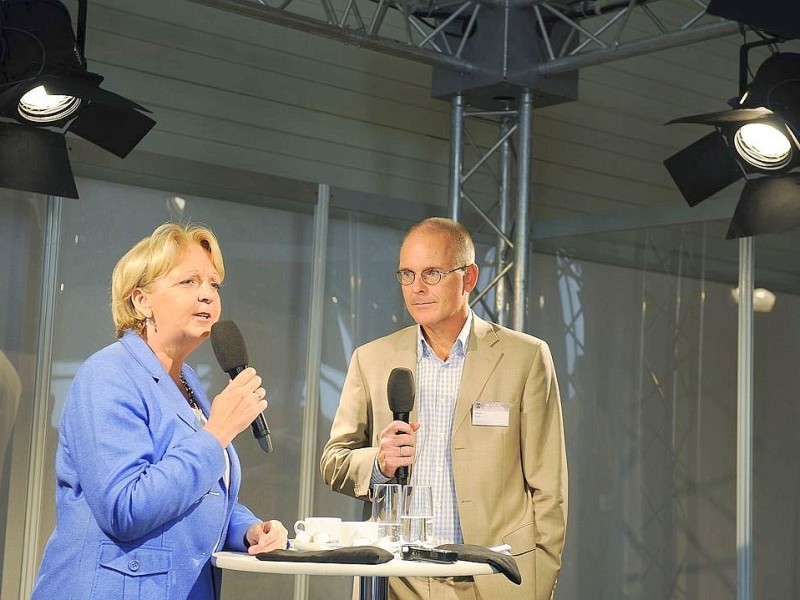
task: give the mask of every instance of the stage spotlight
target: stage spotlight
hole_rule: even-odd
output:
[[[758,70],[752,82],[733,109],[679,118],[668,123],[696,123],[714,126],[715,131],[664,161],[665,166],[689,205],[694,206],[743,177],[747,179],[727,236],[732,238],[785,231],[800,225],[795,213],[800,213],[800,197],[797,176],[789,172],[800,165],[800,144],[796,133],[800,128],[800,54],[780,53],[769,57]]]
[[[87,0],[79,0],[79,12],[76,37],[69,12],[59,0],[0,0],[0,119],[5,121],[1,140],[2,144],[17,143],[36,138],[35,135],[9,134],[10,128],[57,128],[62,137],[67,132],[77,135],[122,158],[128,155],[155,124],[144,107],[117,94],[100,88],[103,77],[87,70],[83,49],[85,37]],[[4,172],[18,167],[14,162],[0,164],[0,181],[13,181],[18,179]],[[48,141],[46,145],[50,154],[58,151],[53,143]],[[7,147],[3,154],[13,156]],[[40,136],[40,140],[50,140],[49,136]],[[25,191],[39,191],[28,186]]]

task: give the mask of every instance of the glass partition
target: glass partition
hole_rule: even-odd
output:
[[[735,594],[737,314],[738,243],[724,240],[727,223],[704,223],[534,241],[529,274],[528,331],[548,342],[555,358],[563,404],[570,472],[569,523],[563,570],[556,596],[559,600],[642,598],[728,599]],[[227,266],[222,316],[236,320],[245,337],[252,362],[268,383],[274,454],[264,455],[247,431],[235,441],[245,471],[240,499],[261,516],[281,519],[290,529],[297,517],[303,425],[314,224],[307,198],[291,204],[265,194],[262,206],[87,180],[78,180],[81,200],[62,200],[50,383],[38,557],[54,524],[53,467],[58,421],[73,374],[89,355],[113,340],[108,291],[112,266],[129,247],[167,219],[204,222],[218,234]],[[800,476],[793,467],[800,413],[794,398],[795,321],[800,321],[800,285],[773,260],[800,245],[794,233],[756,239],[756,286],[769,287],[777,298],[772,311],[755,314],[754,597],[797,597]],[[0,596],[18,597],[35,406],[34,398],[47,208],[45,198],[0,191],[0,249],[8,259],[0,267],[0,410],[0,537]],[[393,276],[401,240],[410,223],[396,206],[391,219],[334,206],[328,223],[317,455],[326,441],[351,354],[358,345],[412,324]],[[288,597],[294,594],[295,578],[226,572],[223,597]],[[360,504],[325,487],[314,470],[314,514],[361,519]],[[207,344],[189,358],[211,394],[227,383]],[[351,578],[309,578],[309,598],[350,599]],[[493,277],[494,244],[485,231],[477,233],[481,288]],[[475,310],[485,318],[495,299],[490,292]]]
[[[47,214],[47,200],[41,196],[0,189],[0,271],[0,597],[15,598],[20,593],[27,496],[35,406],[36,375],[44,244]]]
[[[800,281],[796,276],[796,261],[800,259],[800,234],[796,231],[779,235],[758,236],[753,243],[755,252],[754,287],[759,289],[754,297],[753,401],[754,423],[754,455],[753,590],[754,598],[800,598],[800,473],[796,465],[796,457],[800,455],[800,404],[797,392],[800,387],[800,370],[797,365],[800,354]],[[775,261],[776,256],[783,257],[780,262]]]
[[[734,241],[713,253],[724,258],[711,265],[706,262],[706,248],[725,237],[721,224],[697,224],[538,242],[532,266],[531,331],[551,344],[556,361],[564,411],[570,473],[569,526],[562,574],[557,591],[558,599],[683,598],[725,599],[735,596],[736,574],[735,519],[737,310],[730,293],[737,280],[738,245]]]
[[[708,246],[724,240],[724,225],[712,223],[537,241],[530,269],[529,331],[547,341],[553,349],[563,400],[571,483],[569,533],[557,598],[729,598],[736,585],[735,512],[736,360],[737,310],[730,292],[738,277],[738,245],[732,241],[714,249],[715,261],[706,261]],[[324,445],[351,352],[358,345],[411,323],[391,276],[406,223],[376,223],[354,213],[330,220],[323,364],[323,394],[318,445]],[[360,507],[349,498],[330,492],[319,482],[316,497],[321,512],[360,518]],[[482,242],[478,248],[484,284],[492,273],[492,247]]]

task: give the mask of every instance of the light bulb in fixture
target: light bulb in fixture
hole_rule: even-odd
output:
[[[18,111],[21,117],[28,121],[42,123],[58,121],[74,113],[80,106],[81,100],[73,96],[53,94],[48,94],[44,86],[40,85],[30,90],[21,97],[18,106]]]
[[[759,168],[769,170],[780,169],[788,163],[792,156],[792,145],[787,135],[775,126],[765,123],[747,123],[738,129],[734,136],[734,146],[741,157],[749,163]]]

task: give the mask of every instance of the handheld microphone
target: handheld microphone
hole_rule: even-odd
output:
[[[233,379],[240,373],[248,367],[248,355],[245,343],[241,333],[234,321],[228,320],[221,320],[212,325],[210,334],[213,351],[222,369]],[[269,453],[273,451],[273,447],[268,426],[262,412],[251,424],[253,434],[264,452]]]
[[[398,420],[407,423],[409,422],[409,416],[414,404],[416,390],[413,373],[410,369],[402,367],[398,367],[393,369],[390,373],[387,385],[387,393],[389,406],[392,411],[394,420]],[[396,474],[397,481],[402,485],[406,485],[408,478],[408,466],[402,466],[397,469]]]

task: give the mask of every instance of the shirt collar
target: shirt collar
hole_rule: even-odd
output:
[[[464,356],[466,352],[468,338],[470,333],[473,319],[473,311],[470,310],[467,318],[451,349],[450,355],[459,355]],[[422,327],[417,325],[417,346],[418,350],[417,357],[417,361],[433,355],[433,351],[422,332]]]

